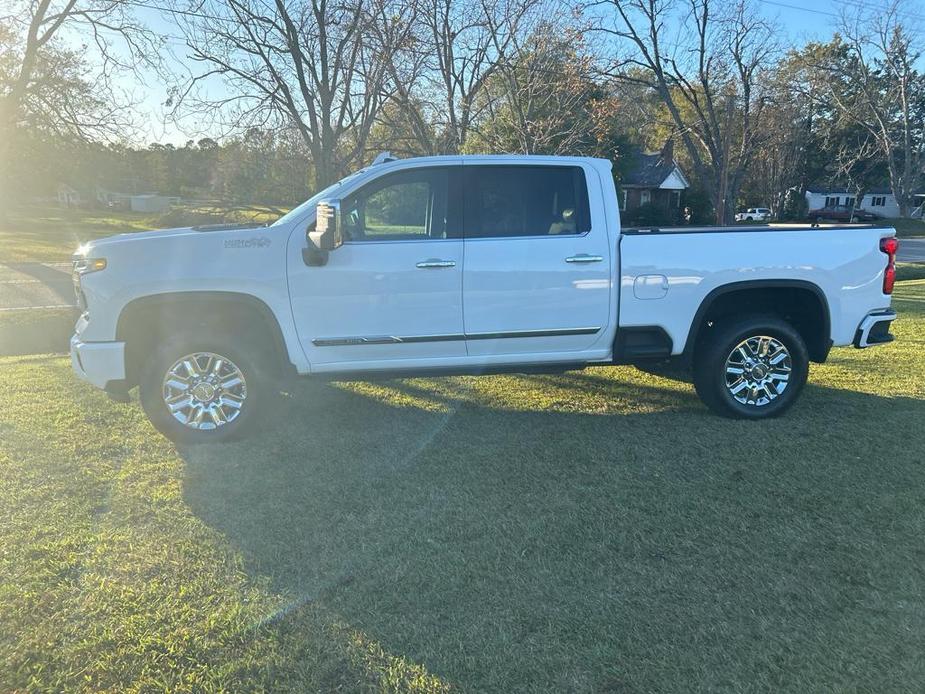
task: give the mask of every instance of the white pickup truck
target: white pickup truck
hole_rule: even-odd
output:
[[[697,392],[708,406],[722,415],[755,419],[779,415],[793,403],[807,379],[809,361],[824,362],[832,345],[868,346],[889,341],[896,241],[893,229],[872,226],[622,229],[610,161],[587,158],[504,156],[457,156],[380,161],[334,184],[269,226],[211,226],[117,235],[81,246],[74,258],[74,282],[83,311],[70,344],[73,368],[80,377],[120,398],[139,384],[141,403],[156,428],[177,441],[210,441],[235,436],[256,421],[282,380],[299,375],[367,377],[394,375],[559,371],[600,365],[657,363],[671,359],[691,367]]]

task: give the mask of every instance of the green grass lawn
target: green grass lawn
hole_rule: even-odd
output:
[[[3,249],[2,257],[4,262],[35,261],[52,262],[69,260],[70,256],[81,243],[97,238],[124,232],[141,231],[156,228],[157,215],[151,215],[121,211],[86,209],[69,209],[52,206],[42,207],[29,206],[11,209],[0,222],[0,243]]]
[[[179,210],[169,215],[136,213],[128,211],[103,209],[64,208],[52,205],[48,206],[26,206],[10,209],[0,221],[0,246],[3,250],[0,258],[4,262],[37,261],[47,262],[66,261],[81,243],[98,238],[120,233],[189,225],[211,221],[224,221],[232,218],[244,221],[273,221],[280,215],[264,210],[230,213],[216,208],[198,208]]]
[[[925,279],[925,263],[897,263],[897,281]]]
[[[519,376],[296,384],[273,424],[253,440],[213,447],[177,448],[153,432],[136,404],[117,404],[72,377],[64,357],[0,358],[0,691],[168,691],[470,692],[923,691],[925,682],[925,281],[910,281],[898,288],[897,343],[869,350],[835,349],[829,364],[812,368],[811,384],[788,417],[756,424],[724,420],[707,413],[688,385],[621,367],[550,376]]]
[[[70,338],[74,331],[74,327],[80,312],[77,308],[59,308],[22,311],[0,312],[0,356],[33,354],[45,352],[67,352]]]
[[[884,225],[895,228],[897,232],[897,236],[901,238],[908,237],[920,237],[925,236],[925,222],[920,219],[886,219],[882,221]]]

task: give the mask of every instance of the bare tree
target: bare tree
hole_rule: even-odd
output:
[[[253,127],[269,128],[296,127],[311,155],[316,187],[334,181],[343,168],[360,160],[371,128],[393,88],[388,78],[389,55],[404,38],[405,19],[384,0],[229,0],[203,3],[196,13],[176,11],[189,53],[189,58],[203,67],[177,88],[172,117],[181,121],[192,115],[203,119],[207,130],[223,126],[226,132],[238,132]]]
[[[52,135],[65,140],[118,140],[133,132],[132,98],[125,91],[118,88],[113,77],[117,72],[155,66],[160,55],[158,38],[135,19],[130,4],[122,0],[15,0],[5,7],[7,13],[0,18],[0,187],[0,208],[7,209],[3,200],[11,184],[13,149],[21,133]]]
[[[405,50],[392,55],[398,65],[391,68],[397,88],[395,95],[420,142],[420,149],[430,153],[458,153],[464,146],[473,128],[489,107],[485,92],[488,82],[501,66],[510,63],[517,51],[518,40],[530,33],[533,21],[539,17],[540,0],[481,0],[477,2],[462,0],[410,0],[409,5],[416,21],[416,29]]]
[[[45,112],[43,121],[49,128],[84,139],[110,139],[118,135],[124,137],[131,120],[127,114],[133,104],[130,96],[115,85],[113,77],[118,73],[128,71],[137,75],[142,70],[160,68],[163,40],[134,17],[136,3],[125,0],[14,0],[7,15],[0,17],[0,26],[4,27],[4,55],[9,66],[0,79],[0,127],[16,127],[20,120],[30,117],[34,123],[37,113]],[[96,103],[90,111],[82,111],[76,101],[64,104],[66,81],[82,80],[92,84],[92,94]]]
[[[475,103],[484,106],[482,116],[473,126],[477,148],[489,151],[502,151],[529,154],[576,154],[593,150],[598,138],[597,105],[606,98],[592,76],[592,59],[585,51],[579,32],[563,21],[548,21],[526,38],[514,37],[510,59],[500,63]]]
[[[922,56],[922,48],[914,42],[921,33],[904,28],[900,2],[893,2],[885,12],[870,13],[862,9],[852,16],[845,15],[841,23],[841,34],[828,46],[821,59],[810,66],[824,74],[828,96],[843,118],[866,131],[875,143],[878,155],[885,162],[893,192],[903,217],[909,212],[925,161],[925,77],[914,68]]]
[[[614,41],[615,57],[607,72],[613,78],[645,86],[657,93],[666,110],[675,135],[683,145],[697,178],[704,183],[715,209],[717,222],[723,224],[732,222],[736,197],[745,175],[763,140],[763,118],[767,104],[763,82],[764,73],[771,64],[777,51],[771,30],[748,6],[744,0],[730,4],[707,0],[602,0],[589,7],[605,10],[596,28]],[[682,21],[684,30],[672,30],[671,16]]]
[[[778,219],[793,218],[802,212],[802,205],[794,205],[795,200],[802,200],[805,187],[817,173],[820,145],[829,129],[830,121],[825,117],[829,112],[819,94],[823,89],[815,73],[805,70],[803,66],[804,52],[792,51],[766,75],[768,91],[766,112],[763,121],[765,137],[760,156],[754,158],[745,178],[742,190],[747,205],[770,205]]]
[[[867,133],[861,133],[861,136],[854,141],[849,140],[840,142],[834,147],[833,163],[835,168],[835,178],[846,182],[848,190],[853,193],[853,201],[850,207],[850,221],[854,221],[855,214],[862,204],[864,197],[872,184],[872,176],[877,171],[879,143]]]

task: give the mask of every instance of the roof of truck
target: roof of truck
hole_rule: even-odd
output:
[[[611,161],[603,158],[568,156],[546,155],[498,154],[462,154],[458,155],[442,155],[404,158],[390,157],[379,163],[370,166],[386,166],[392,164],[408,163],[412,162],[417,163],[450,164],[462,162],[468,163],[477,161],[498,162],[526,162],[547,163],[551,161],[559,161],[565,163],[587,163],[612,165]]]

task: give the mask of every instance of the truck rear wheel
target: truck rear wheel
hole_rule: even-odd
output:
[[[155,428],[173,441],[185,443],[199,443],[223,441],[239,437],[251,429],[256,422],[258,413],[269,396],[268,380],[262,372],[262,351],[231,337],[210,336],[205,338],[185,337],[169,341],[158,347],[145,364],[140,381],[140,398],[142,406]]]
[[[716,334],[708,336],[699,346],[695,355],[694,384],[698,395],[709,408],[723,416],[746,419],[763,419],[781,415],[795,402],[807,380],[809,359],[806,346],[800,334],[787,322],[774,316],[755,316],[733,321],[725,325],[718,325]]]

